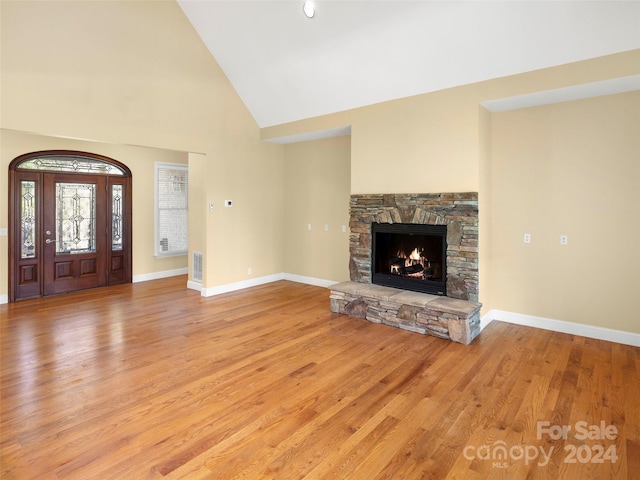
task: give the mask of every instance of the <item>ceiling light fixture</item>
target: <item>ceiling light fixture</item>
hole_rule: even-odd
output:
[[[315,17],[315,8],[313,3],[308,1],[303,3],[303,11],[306,16],[311,19]]]

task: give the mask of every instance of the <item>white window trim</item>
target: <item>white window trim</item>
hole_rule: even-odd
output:
[[[187,255],[188,253],[188,249],[177,251],[164,252],[160,250],[160,231],[159,227],[160,223],[159,216],[160,209],[158,203],[158,195],[159,171],[162,169],[181,170],[187,172],[187,193],[187,212],[188,210],[188,165],[186,164],[171,163],[165,162],[155,162],[154,173],[154,256],[160,258]]]

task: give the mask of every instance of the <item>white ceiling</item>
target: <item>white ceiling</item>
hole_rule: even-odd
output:
[[[180,6],[260,126],[265,127],[390,100],[624,51],[640,48],[640,1],[546,0],[459,1],[455,0],[316,0],[316,18],[308,20],[302,13],[302,0],[177,0]]]

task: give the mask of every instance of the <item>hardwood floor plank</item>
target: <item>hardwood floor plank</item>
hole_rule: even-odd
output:
[[[283,281],[208,298],[186,289],[184,276],[0,305],[0,478],[14,480],[121,479],[125,480],[278,479],[516,479],[632,478],[640,468],[640,348],[497,322],[493,322],[468,346],[330,313],[327,289]],[[599,445],[615,448],[617,461],[567,463],[567,448],[581,449],[582,461]],[[575,428],[582,422],[587,426],[614,426],[618,433],[614,439],[580,439]],[[553,449],[546,465],[516,456],[518,452]],[[565,439],[538,432],[540,421],[549,427],[568,425],[572,429]],[[497,446],[507,447],[507,459],[493,459]]]

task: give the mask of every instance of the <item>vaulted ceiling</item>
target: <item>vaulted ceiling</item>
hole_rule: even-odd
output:
[[[265,127],[390,100],[634,49],[640,48],[640,1],[597,1],[505,0],[501,1],[413,0],[316,0],[316,16],[312,20],[303,15],[303,0],[177,0],[180,6],[260,126]]]

